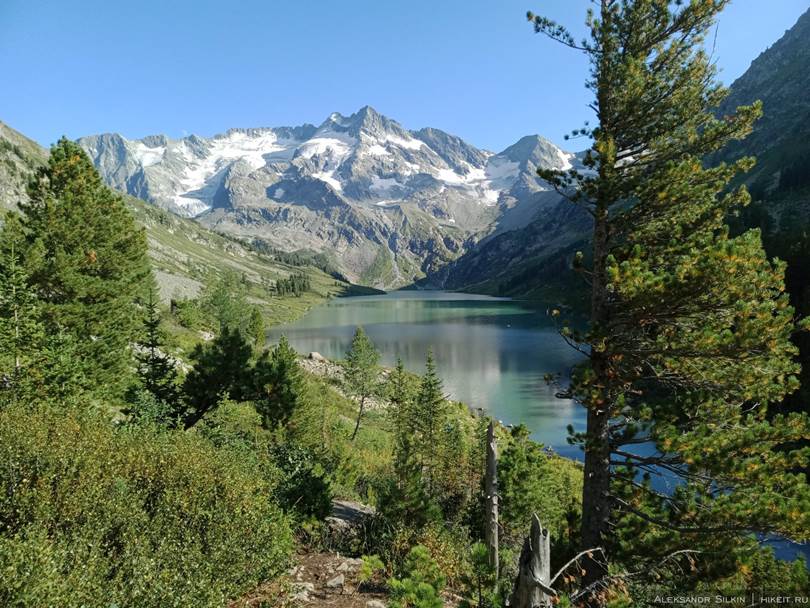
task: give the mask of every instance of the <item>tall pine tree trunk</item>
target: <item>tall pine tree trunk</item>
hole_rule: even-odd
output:
[[[607,532],[610,512],[609,495],[610,484],[609,405],[604,389],[607,384],[606,353],[594,350],[591,355],[591,364],[597,396],[587,404],[587,438],[585,448],[585,459],[583,489],[583,511],[581,529],[581,542],[582,550],[592,549],[603,546],[604,537]],[[592,299],[592,327],[596,332],[607,319],[606,263],[608,234],[607,209],[603,208],[597,211],[594,230],[594,269]],[[584,564],[585,573],[584,582],[589,585],[603,577],[607,573],[604,563],[596,561],[595,557],[586,557]]]
[[[583,511],[581,529],[581,544],[583,550],[603,548],[611,513],[610,484],[611,479],[610,462],[609,423],[611,415],[612,399],[609,387],[611,383],[608,373],[608,356],[604,343],[600,344],[609,320],[609,298],[607,268],[610,233],[609,209],[614,200],[616,145],[613,132],[610,88],[612,37],[605,34],[596,84],[600,128],[594,145],[598,155],[599,186],[596,195],[594,213],[592,289],[591,294],[591,322],[592,342],[591,357],[592,385],[591,398],[585,402],[588,410],[583,489]],[[587,587],[607,575],[606,552],[586,555],[584,562],[584,583]],[[609,0],[601,0],[601,13],[603,32],[609,32],[612,18]],[[592,596],[588,601],[591,606],[604,604],[599,596]]]

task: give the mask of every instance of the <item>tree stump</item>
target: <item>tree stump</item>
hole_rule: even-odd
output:
[[[536,514],[533,514],[529,536],[525,539],[519,561],[519,570],[510,601],[510,608],[529,608],[548,607],[552,605],[551,598],[557,594],[550,586],[550,538],[548,529],[543,528]]]
[[[485,487],[487,511],[487,517],[485,533],[485,539],[488,551],[489,563],[495,574],[496,582],[498,577],[499,563],[498,500],[497,473],[497,451],[494,428],[494,422],[490,421],[487,432],[487,445]]]

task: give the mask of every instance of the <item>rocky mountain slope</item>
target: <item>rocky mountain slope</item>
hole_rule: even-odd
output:
[[[761,100],[763,104],[763,115],[756,125],[752,134],[742,141],[733,143],[718,155],[718,160],[726,160],[748,155],[757,156],[757,167],[745,178],[757,195],[779,187],[781,174],[790,169],[795,162],[810,151],[810,37],[810,8],[781,38],[754,60],[748,70],[731,85],[729,94],[720,109],[720,114],[732,113],[736,107]]]
[[[163,300],[196,297],[209,276],[230,271],[236,272],[245,278],[252,301],[262,308],[269,320],[276,322],[292,320],[331,295],[340,295],[352,288],[347,282],[311,265],[290,263],[286,260],[278,259],[270,252],[260,252],[246,244],[211,231],[191,220],[179,217],[129,196],[125,197],[138,223],[146,229],[150,256]],[[0,209],[14,209],[27,198],[26,185],[36,168],[46,162],[48,152],[33,141],[0,122]],[[294,298],[280,298],[272,296],[265,288],[275,281],[299,273],[305,273],[310,277],[311,291]]]
[[[44,162],[47,157],[47,152],[34,142],[0,121],[0,209],[15,209],[19,201],[27,198],[26,191],[28,180],[38,166]]]
[[[160,135],[132,141],[116,134],[98,135],[79,139],[109,185],[178,214],[193,217],[202,224],[223,233],[259,240],[286,251],[306,250],[328,254],[349,279],[378,287],[398,287],[437,271],[486,236],[527,225],[538,213],[537,198],[549,198],[548,186],[536,177],[537,166],[565,168],[577,159],[538,136],[525,137],[499,154],[478,149],[460,138],[431,127],[412,132],[368,106],[349,116],[333,113],[319,126],[235,129],[208,139],[192,135],[176,141]]]

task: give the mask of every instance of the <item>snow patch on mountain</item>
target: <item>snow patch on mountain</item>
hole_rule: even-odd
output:
[[[338,192],[342,191],[342,185],[339,180],[335,178],[336,171],[335,169],[331,169],[333,170],[314,173],[313,172],[312,177],[328,184]]]
[[[296,155],[305,158],[311,158],[316,155],[321,155],[330,154],[337,159],[343,160],[349,154],[357,142],[354,138],[341,133],[334,132],[325,134],[326,136],[315,137],[302,144],[297,150]]]
[[[306,184],[306,179],[324,182],[342,201],[385,206],[389,200],[438,207],[435,217],[446,217],[447,205],[493,206],[504,200],[510,205],[548,187],[535,173],[538,166],[569,169],[575,157],[538,136],[527,136],[497,155],[477,148],[454,136],[434,128],[410,131],[366,106],[349,117],[334,112],[319,127],[311,126],[231,130],[210,138],[191,136],[175,141],[161,135],[130,141],[113,134],[80,139],[101,171],[114,185],[186,216],[196,216],[217,205],[230,207],[234,198],[249,197],[251,207],[282,201],[287,204],[310,203],[324,195]],[[293,182],[297,186],[271,187],[278,180]],[[122,152],[128,160],[121,165]]]
[[[166,146],[159,146],[151,147],[141,142],[136,142],[132,150],[134,156],[137,162],[143,167],[151,166],[160,162],[163,160],[166,150]]]
[[[421,141],[414,138],[405,138],[393,135],[388,135],[384,138],[386,142],[406,149],[415,150],[422,148],[425,144]]]

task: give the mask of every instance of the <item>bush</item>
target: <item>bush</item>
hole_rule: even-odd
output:
[[[512,429],[510,440],[503,451],[499,460],[498,475],[501,523],[504,529],[504,540],[520,545],[529,528],[532,514],[536,513],[545,527],[550,529],[554,541],[563,541],[576,532],[581,510],[582,469],[573,462],[545,452],[542,445],[530,440],[526,426],[520,425]]]
[[[245,461],[237,451],[216,447],[199,434],[161,431],[150,424],[115,429],[100,414],[44,407],[33,411],[16,405],[0,412],[0,606],[135,606],[139,608],[181,606],[220,606],[260,582],[278,575],[286,565],[293,544],[288,520],[271,499],[275,488],[255,462]]]
[[[272,457],[282,472],[281,482],[278,488],[279,503],[286,509],[295,511],[304,517],[325,518],[331,513],[332,505],[331,487],[323,465],[312,451],[290,443],[276,445],[271,451]]]
[[[390,605],[394,608],[441,608],[444,604],[440,594],[445,584],[445,580],[441,573],[438,565],[432,558],[427,548],[417,545],[411,549],[406,559],[402,579],[392,578],[389,582],[392,601]]]
[[[204,315],[197,300],[182,300],[178,301],[172,301],[172,306],[176,319],[181,326],[190,329],[201,329],[204,325]]]

